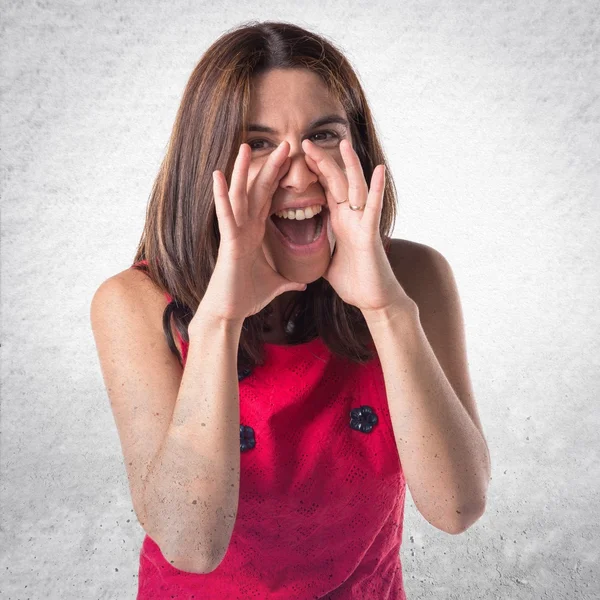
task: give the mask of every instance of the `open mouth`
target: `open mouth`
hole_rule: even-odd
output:
[[[317,240],[322,232],[324,220],[322,211],[310,218],[302,219],[287,219],[278,217],[274,214],[270,217],[276,227],[291,244],[299,246],[305,246],[311,244]]]

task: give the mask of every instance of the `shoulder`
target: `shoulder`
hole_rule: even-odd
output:
[[[152,310],[162,306],[163,310],[166,303],[166,294],[151,279],[147,274],[140,270],[132,268],[128,268],[111,276],[102,283],[96,291],[95,296],[100,296],[101,298],[113,296],[125,296],[132,299],[140,310]]]
[[[162,327],[164,310],[168,303],[167,294],[143,271],[130,267],[110,277],[101,283],[94,295],[91,306],[92,318],[94,313],[98,311],[131,311],[144,318],[150,327]],[[181,347],[176,335],[174,335],[174,340],[181,353]],[[173,333],[176,328],[172,327]]]
[[[437,250],[427,245],[405,239],[392,239],[389,254],[390,265],[402,287],[412,300],[416,302],[420,309],[431,297],[432,293],[439,286],[444,286],[452,276],[450,265],[444,256]]]

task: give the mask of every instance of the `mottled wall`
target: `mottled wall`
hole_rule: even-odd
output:
[[[133,513],[118,437],[101,376],[89,322],[89,303],[101,281],[128,267],[141,232],[150,188],[165,148],[184,85],[205,48],[226,29],[253,18],[291,21],[330,36],[348,55],[367,91],[396,181],[400,206],[396,236],[430,245],[446,255],[454,270],[463,302],[472,382],[492,455],[493,473],[486,514],[463,535],[449,536],[426,523],[408,494],[402,555],[408,599],[581,599],[598,597],[598,528],[599,330],[599,65],[600,7],[594,0],[517,2],[346,2],[257,2],[57,1],[19,2],[4,0],[1,7],[2,359],[1,393],[2,591],[6,599],[134,599],[139,551],[143,531]]]

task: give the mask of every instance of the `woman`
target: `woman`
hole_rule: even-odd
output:
[[[166,154],[151,195],[145,228],[132,268],[105,280],[93,297],[91,319],[103,373],[122,446],[134,508],[146,534],[140,556],[138,598],[405,598],[400,557],[406,484],[418,509],[433,526],[450,533],[462,532],[482,515],[489,476],[489,457],[468,375],[460,304],[449,266],[441,254],[426,246],[389,238],[395,219],[395,193],[365,96],[348,61],[328,40],[293,25],[269,22],[247,25],[226,33],[207,50],[187,84]]]

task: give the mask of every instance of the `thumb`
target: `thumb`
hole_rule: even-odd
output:
[[[282,293],[290,291],[305,291],[307,287],[307,284],[302,284],[291,282],[290,283],[286,285],[282,288],[281,289],[279,293]]]

